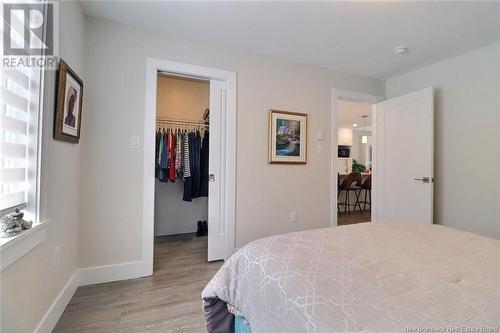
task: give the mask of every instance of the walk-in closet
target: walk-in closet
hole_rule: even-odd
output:
[[[158,73],[157,82],[156,115],[155,178],[155,209],[154,213],[155,259],[155,270],[164,269],[163,265],[173,257],[181,255],[194,262],[207,260],[208,213],[209,175],[209,164],[210,81],[194,78],[168,75],[163,73]]]

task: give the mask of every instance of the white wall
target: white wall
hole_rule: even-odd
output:
[[[197,232],[197,221],[208,221],[208,198],[204,197],[200,198],[196,198],[191,202],[182,201],[184,185],[182,182],[178,181],[174,183],[162,183],[156,180],[155,183],[155,236]]]
[[[197,232],[197,221],[202,220],[207,220],[208,216],[208,197],[195,198],[190,202],[182,201],[184,189],[184,184],[178,180],[174,183],[170,182],[166,183],[155,180],[155,236],[177,234],[193,232]],[[157,90],[157,117],[202,121],[205,110],[209,107],[209,96],[210,88],[209,81],[204,81],[158,75]]]
[[[231,50],[225,50],[215,45],[192,43],[174,39],[169,36],[92,18],[86,20],[85,49],[85,63],[87,74],[86,107],[83,122],[85,137],[82,143],[82,197],[80,242],[82,266],[89,266],[113,264],[141,259],[142,191],[142,164],[152,162],[143,160],[143,151],[128,149],[128,136],[142,133],[144,122],[145,59],[149,56],[169,60],[223,69],[237,72],[237,148],[236,245],[241,246],[256,238],[290,231],[330,226],[330,137],[326,137],[322,154],[317,154],[316,131],[322,127],[328,133],[330,115],[332,87],[378,95],[383,95],[383,83],[379,81]],[[269,165],[267,161],[268,112],[270,108],[309,113],[309,162],[305,165]],[[292,225],[288,220],[291,210],[298,212],[298,221]]]
[[[337,140],[338,145],[351,146],[352,146],[353,142],[353,129],[349,127],[342,127],[338,128],[338,142]]]
[[[157,117],[161,117],[187,120],[202,121],[205,110],[209,107],[210,84],[208,80],[197,80],[179,77],[161,75],[157,75]]]
[[[430,86],[435,87],[435,221],[438,223],[500,239],[500,170],[500,42],[390,79],[386,81],[386,95],[390,98]]]
[[[78,267],[78,232],[79,200],[80,146],[52,140],[55,87],[55,71],[46,72],[44,128],[42,192],[42,217],[50,218],[53,222],[48,226],[47,240],[1,272],[1,289],[2,315],[1,332],[32,332],[36,327],[58,294]],[[83,73],[83,46],[84,18],[78,2],[60,2],[60,55],[83,79],[86,85],[85,77]],[[57,267],[52,265],[50,258],[55,247],[60,247],[60,263]],[[83,119],[85,117],[85,101],[84,103]]]
[[[364,165],[368,168],[367,161],[367,151],[368,147],[372,144],[372,138],[370,130],[363,130],[362,128],[358,128],[353,130],[353,144],[351,150],[351,157],[359,163]],[[362,136],[366,134],[368,140],[366,144],[362,142]]]

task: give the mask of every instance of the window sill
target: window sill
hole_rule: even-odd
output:
[[[46,232],[46,228],[50,221],[48,219],[33,225],[31,229],[26,230],[15,236],[8,238],[0,238],[0,272],[29,252],[39,244],[46,240],[47,237]]]

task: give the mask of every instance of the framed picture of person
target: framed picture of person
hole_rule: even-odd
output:
[[[58,73],[58,80],[55,115],[54,139],[60,140],[72,143],[79,143],[81,127],[82,106],[83,94],[83,82],[62,58],[60,62]]]
[[[300,164],[305,164],[307,161],[307,114],[274,110],[270,110],[269,117],[269,163]]]

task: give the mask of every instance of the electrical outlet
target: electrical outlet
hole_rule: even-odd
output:
[[[58,246],[53,249],[52,262],[53,266],[58,266],[60,262],[60,247]]]
[[[295,211],[291,211],[290,214],[290,222],[293,223],[297,222],[297,213]]]

